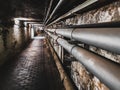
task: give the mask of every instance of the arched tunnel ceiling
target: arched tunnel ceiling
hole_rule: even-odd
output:
[[[40,22],[43,22],[45,18],[47,11],[49,7],[50,1],[52,0],[0,0],[0,21],[3,20],[1,21],[5,20],[4,21],[11,18],[16,17],[21,17],[30,18],[39,19]],[[71,9],[82,3],[86,1],[87,0],[64,0],[64,2],[58,9],[54,14],[54,17],[49,21],[51,21],[57,18],[63,14],[67,12]],[[50,11],[49,14],[50,15],[57,4],[60,0],[53,0],[52,6]],[[113,1],[111,0],[97,0],[100,1]]]
[[[31,18],[38,19],[43,22],[44,19],[46,14],[49,7],[49,4],[51,0],[0,0],[0,20],[3,19],[1,20],[6,20],[13,17],[22,17]],[[86,0],[65,0],[65,2],[63,6],[66,6],[59,9],[56,15],[60,16],[62,14],[67,11],[73,6],[76,5],[77,2],[78,4]],[[60,0],[53,0],[53,2],[50,13],[52,12],[52,11],[55,7],[59,1]],[[64,10],[62,9],[65,8]]]
[[[39,19],[42,21],[43,20],[46,8],[48,5],[46,4],[48,4],[50,0],[0,0],[0,19],[4,19],[8,18],[6,19],[13,17],[28,17],[32,18]]]

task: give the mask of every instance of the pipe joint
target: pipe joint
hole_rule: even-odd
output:
[[[58,37],[54,40],[57,42],[57,40],[61,37],[57,36]]]
[[[73,45],[70,51],[71,55],[72,54],[72,50],[77,46],[75,45]]]
[[[71,39],[73,39],[73,32],[75,31],[75,27],[71,32]]]

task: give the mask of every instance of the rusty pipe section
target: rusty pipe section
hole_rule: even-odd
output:
[[[66,90],[75,90],[74,87],[71,82],[68,76],[64,70],[59,60],[59,59],[56,54],[52,46],[48,40],[47,40],[49,44],[51,52],[52,52],[56,65],[60,74],[60,77],[63,82],[65,89]],[[55,39],[55,41],[57,37],[53,36]],[[49,33],[49,35],[50,35],[50,34]]]
[[[112,90],[119,90],[120,88],[120,66],[119,64],[107,59],[95,54],[80,47],[73,45],[70,44],[65,40],[61,38],[58,38],[58,36],[52,35],[54,34],[49,34],[53,39],[57,40],[57,42],[70,53],[81,63],[92,73],[97,77],[106,85]],[[57,37],[57,39],[55,38]]]
[[[56,29],[55,31],[56,33],[64,36],[64,37],[71,38],[78,41],[91,45],[107,50],[115,53],[120,54],[120,43],[119,45],[120,39],[120,35],[119,31],[120,33],[120,28],[77,28],[75,29]],[[53,32],[53,30],[48,30],[49,32]]]

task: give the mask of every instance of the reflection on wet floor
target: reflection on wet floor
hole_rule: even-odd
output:
[[[56,66],[52,57],[50,54],[50,51],[46,43],[45,39],[35,39],[18,57],[16,60],[14,60],[10,61],[3,65],[0,69],[0,90],[64,90],[64,86],[62,84],[59,76],[59,72],[57,70]]]
[[[31,38],[33,39],[44,39],[46,37],[44,36],[37,36],[35,37]]]

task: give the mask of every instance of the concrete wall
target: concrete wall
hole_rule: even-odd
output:
[[[18,25],[14,25],[9,27],[5,27],[4,25],[4,29],[2,25],[1,24],[0,31],[0,65],[1,65],[7,60],[12,60],[11,57],[15,57],[16,55],[17,54],[27,45],[30,40],[31,37],[29,36],[31,35],[29,29],[25,27],[21,27]]]

